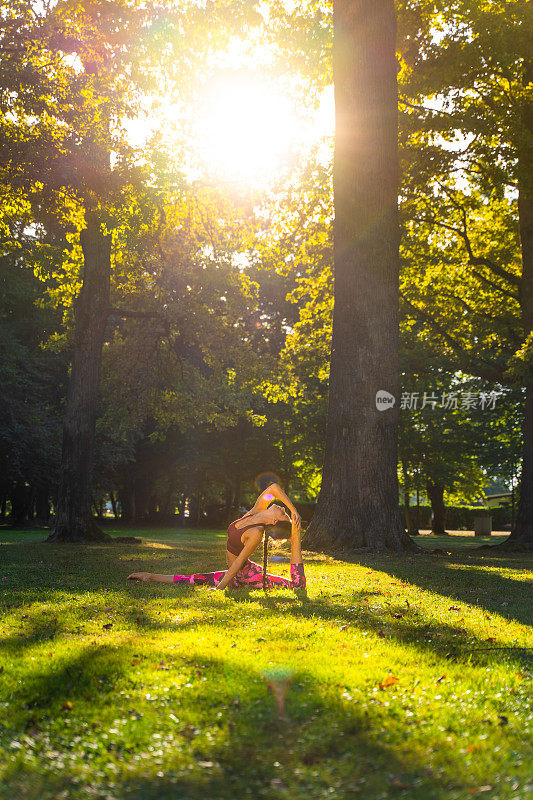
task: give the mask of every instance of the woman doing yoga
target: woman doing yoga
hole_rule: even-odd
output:
[[[209,573],[165,575],[149,573],[133,573],[127,577],[132,580],[149,581],[169,583],[183,583],[191,585],[206,585],[215,589],[224,589],[228,586],[235,588],[245,585],[258,588],[284,587],[289,588],[305,588],[306,582],[301,553],[301,518],[293,504],[277,483],[273,483],[262,492],[249,512],[229,525],[226,549],[227,570]],[[290,580],[279,576],[266,573],[266,562],[269,536],[276,539],[291,539],[291,553]],[[264,535],[263,568],[248,557],[255,551]],[[278,499],[285,503],[291,511],[291,518],[283,507],[276,504],[269,506],[273,499]]]

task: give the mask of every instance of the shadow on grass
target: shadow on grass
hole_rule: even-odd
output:
[[[67,660],[63,657],[50,659],[49,668],[34,674],[30,681],[15,692],[24,708],[32,712],[32,717],[41,715],[50,707],[56,715],[61,714],[60,707],[66,700],[75,701],[80,698],[88,702],[102,701],[107,692],[113,692],[118,681],[123,678],[129,666],[120,655],[120,648],[106,644],[97,644],[93,646],[86,645],[80,654]]]
[[[225,542],[213,544],[212,538],[201,542],[164,543],[164,551],[158,546],[159,542],[148,541],[140,545],[54,545],[31,542],[19,544],[5,542],[2,546],[2,562],[0,587],[3,591],[2,606],[7,608],[24,603],[52,601],[57,589],[73,594],[82,594],[92,591],[113,590],[117,583],[117,574],[125,580],[129,573],[140,571],[171,574],[186,574],[208,572],[226,568]],[[318,554],[306,558],[306,563],[324,562],[325,556]],[[257,549],[258,558],[263,557]]]
[[[158,618],[145,609],[144,600],[189,598],[202,589],[180,585],[176,593],[173,587],[154,584],[117,584],[117,574],[133,572],[132,562],[143,561],[143,570],[162,572],[161,555],[151,562],[145,546],[121,546],[110,548],[98,546],[64,548],[37,545],[32,552],[32,560],[28,561],[28,550],[14,549],[13,577],[21,588],[10,589],[9,584],[3,583],[5,610],[34,602],[41,604],[67,600],[61,593],[80,595],[95,591],[104,593],[99,604],[92,601],[85,614],[78,609],[82,619],[101,614],[108,592],[114,613],[134,632],[148,629],[176,631],[192,630],[202,624],[227,626],[239,624],[232,607],[221,614],[213,604],[214,618],[207,617],[205,603],[199,604],[197,615],[184,620],[170,621]],[[243,587],[226,593],[237,605],[259,600],[264,615],[281,609],[299,619],[317,616],[332,623],[339,622],[357,626],[378,636],[411,645],[423,651],[432,651],[444,658],[456,657],[486,643],[457,624],[437,625],[427,622],[416,608],[396,605],[383,597],[384,608],[373,611],[365,600],[371,593],[354,589],[346,595],[354,600],[351,607],[330,601],[320,596],[310,599],[305,590],[292,590],[290,596]],[[512,620],[527,623],[531,621],[531,604],[527,603],[526,583],[481,570],[494,561],[480,556],[460,557],[456,554],[447,558],[424,554],[417,556],[361,556],[350,561],[385,572],[398,579],[450,598],[452,602],[474,604]],[[3,653],[12,655],[59,634],[62,623],[41,618],[38,611],[21,629],[0,642]],[[175,550],[191,572],[202,570],[208,560],[214,561],[212,541],[207,541],[200,546],[184,544]],[[496,565],[517,567],[522,558],[499,555]],[[529,655],[520,652],[516,657],[524,661]],[[392,617],[392,611],[403,614],[401,619]],[[324,556],[317,554],[317,561],[324,561]]]
[[[267,623],[274,613],[294,618],[295,639],[299,640],[299,649],[312,648],[314,632],[304,635],[299,633],[298,623],[304,620],[322,620],[338,630],[343,624],[347,627],[341,638],[343,643],[348,645],[355,629],[368,633],[393,646],[397,644],[414,648],[423,658],[429,653],[443,660],[476,663],[486,663],[494,660],[511,659],[518,665],[532,662],[532,653],[520,650],[493,650],[486,641],[459,624],[426,621],[418,608],[388,601],[380,595],[383,607],[373,607],[369,598],[378,594],[356,590],[351,593],[349,606],[333,602],[326,597],[308,598],[302,590],[292,596],[269,594],[244,588],[227,593],[233,604],[222,609],[217,603],[209,604],[204,602],[192,618],[160,619],[156,611],[149,614],[137,597],[114,607],[111,619],[116,619],[118,625],[124,625],[133,638],[139,633],[154,631],[182,633],[193,631],[200,626],[207,626],[215,638],[218,630],[223,636],[240,625],[246,626],[235,609],[254,601],[254,619],[259,623]],[[61,626],[56,618],[43,622],[36,613],[24,623],[25,629],[0,640],[0,654],[10,658],[23,655],[27,649],[52,639],[61,633]],[[82,625],[96,615],[103,613],[102,608],[95,606],[87,610],[87,619],[81,618],[77,632],[85,632]],[[190,596],[199,590],[192,587],[183,587],[179,593]],[[173,607],[168,613],[179,613],[179,608]],[[91,650],[97,655],[105,650]],[[94,637],[99,635],[93,632],[87,635]],[[372,647],[372,640],[368,639],[368,646]],[[101,642],[99,648],[106,648]]]
[[[72,799],[111,795],[129,800],[192,800],[242,798],[351,798],[360,791],[365,798],[377,798],[408,789],[412,800],[440,800],[449,796],[450,788],[468,793],[460,778],[433,774],[419,755],[387,739],[388,711],[379,699],[369,698],[365,705],[342,700],[337,687],[319,684],[306,670],[297,671],[287,696],[286,719],[280,717],[265,682],[258,673],[228,659],[201,658],[193,653],[185,661],[210,680],[185,691],[174,688],[160,695],[157,707],[141,701],[117,738],[110,735],[87,751],[87,741],[98,740],[99,732],[84,733],[82,745],[68,741],[86,720],[94,719],[98,710],[82,704],[122,703],[119,690],[129,683],[126,666],[133,648],[123,646],[109,650],[105,646],[71,659],[58,669],[35,677],[20,693],[25,692],[32,726],[38,723],[44,727],[58,715],[58,705],[68,696],[74,700],[67,729],[49,740],[57,757],[68,753],[60,771],[44,757],[37,765],[19,758],[4,775],[3,798],[52,800],[65,795]],[[9,730],[9,737],[21,737],[26,726],[20,719],[20,728]],[[154,658],[165,655],[154,647]],[[130,713],[115,707],[113,714]],[[109,773],[109,760],[116,765]],[[164,755],[156,758],[158,747]],[[154,749],[154,733],[158,743]]]
[[[384,557],[380,555],[372,556],[366,555],[347,559],[347,563],[356,563],[385,572],[392,577],[460,602],[476,605],[484,610],[496,613],[507,619],[529,625],[533,623],[533,608],[531,586],[527,582],[492,571],[487,571],[486,567],[495,566],[501,569],[522,569],[525,563],[524,557],[520,555],[515,557],[498,555],[494,559],[461,551],[444,556],[425,555]],[[528,563],[533,567],[533,558]]]
[[[72,800],[116,796],[124,800],[193,800],[260,797],[310,800],[330,796],[341,800],[361,796],[371,800],[399,795],[415,800],[436,800],[469,796],[469,788],[450,770],[436,776],[426,769],[418,747],[410,751],[400,744],[410,728],[393,738],[388,736],[389,711],[372,696],[364,703],[342,702],[338,687],[318,684],[312,673],[299,669],[287,698],[288,722],[279,720],[263,679],[240,658],[214,659],[171,651],[156,644],[150,650],[149,661],[174,660],[167,675],[169,691],[160,696],[156,712],[133,668],[137,633],[152,630],[185,631],[208,624],[215,635],[247,623],[241,612],[253,600],[256,622],[268,621],[276,611],[293,617],[296,636],[300,620],[311,619],[349,626],[341,635],[347,641],[355,627],[391,643],[404,643],[422,656],[431,653],[443,659],[459,659],[481,640],[456,625],[427,623],[417,609],[392,603],[380,609],[370,608],[377,592],[352,589],[347,592],[348,606],[322,596],[310,599],[300,592],[266,594],[245,587],[228,593],[231,604],[199,602],[194,619],[162,620],[144,606],[144,600],[173,600],[172,612],[179,614],[176,597],[191,598],[199,589],[184,586],[168,595],[169,586],[118,584],[117,576],[132,570],[128,559],[147,559],[146,548],[81,548],[78,552],[53,549],[46,545],[44,550],[18,552],[16,576],[22,589],[9,589],[8,607],[58,601],[81,607],[80,626],[102,611],[105,602],[113,602],[113,614],[124,621],[132,640],[121,644],[76,645],[82,652],[47,662],[36,661],[31,675],[14,689],[9,731],[0,732],[0,744],[10,760],[0,795],[5,798],[55,800],[64,792]],[[402,559],[364,556],[358,562],[456,600],[478,604],[502,615],[501,597],[479,598],[480,588],[522,597],[525,587],[518,581],[479,572],[488,560],[428,558]],[[20,630],[0,642],[6,663],[63,632],[61,624],[34,610]],[[135,706],[149,732],[137,731],[133,714],[116,740],[101,740],[97,750],[84,750],[92,735],[82,725],[100,715],[128,716],[129,692],[136,692]],[[60,771],[47,752],[34,763],[10,752],[8,743],[23,736],[29,725],[40,724],[48,733],[51,749],[67,754]],[[69,727],[58,732],[48,726],[56,723],[65,700],[73,701]],[[191,559],[202,558],[190,571],[200,571],[213,556],[213,546],[206,544]],[[154,741],[155,734],[170,742],[162,762],[156,763]],[[109,590],[111,599],[82,600],[83,592]],[[83,734],[84,745],[71,745],[70,739]],[[175,680],[177,671],[187,675],[179,686]],[[54,578],[58,591],[46,587],[47,580]],[[106,772],[110,760],[116,764],[116,772]],[[304,640],[312,650],[313,631]],[[159,555],[153,571],[161,572]],[[516,568],[517,559],[504,558]],[[186,550],[176,548],[184,561]],[[74,601],[63,592],[78,594]],[[492,657],[480,652],[478,660]],[[71,575],[61,580],[62,569]],[[170,712],[180,721],[172,723]]]

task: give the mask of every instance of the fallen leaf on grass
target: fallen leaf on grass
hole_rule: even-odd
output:
[[[106,630],[112,628],[113,624],[114,623],[105,623],[107,624],[103,624],[102,628]]]
[[[399,612],[392,612],[391,610],[391,615],[392,617],[400,619],[403,618],[403,614]]]
[[[446,679],[446,674],[442,674],[435,682],[437,684],[439,684],[445,677]]]
[[[63,705],[61,709],[63,711],[71,710],[73,706],[72,702],[70,701],[66,701]]]
[[[402,781],[397,778],[393,778],[391,781],[391,785],[396,788],[401,789],[406,789],[410,788],[410,784],[406,783]]]
[[[448,610],[460,611],[460,607],[454,606],[450,606]]]
[[[384,681],[379,683],[379,688],[383,690],[384,689],[389,686],[393,685],[399,682],[399,678],[393,675],[390,675],[386,677]]]

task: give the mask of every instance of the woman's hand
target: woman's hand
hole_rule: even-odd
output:
[[[291,520],[293,524],[293,526],[294,524],[300,533],[301,531],[301,517],[299,513],[294,509],[291,514]]]

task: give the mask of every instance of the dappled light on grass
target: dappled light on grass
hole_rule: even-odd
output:
[[[364,796],[375,800],[403,791],[416,800],[460,800],[483,789],[483,797],[525,799],[529,773],[528,739],[531,663],[526,651],[482,649],[531,645],[530,630],[526,627],[523,582],[507,580],[508,572],[491,563],[488,571],[474,558],[472,574],[441,557],[370,557],[353,564],[321,556],[305,558],[309,597],[301,599],[288,589],[213,593],[200,588],[126,583],[132,557],[148,570],[172,573],[174,565],[166,548],[152,548],[148,545],[60,549],[44,545],[8,545],[3,565],[0,694],[0,767],[3,771],[5,797],[55,799],[65,790],[72,799],[98,796],[143,799],[253,796],[311,798]],[[217,535],[207,532],[164,537],[184,570],[196,571],[219,562],[223,551]],[[283,704],[277,702],[267,681],[282,690]],[[526,564],[522,556],[513,562],[521,570]]]

